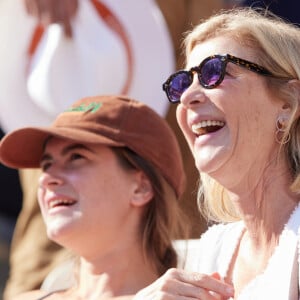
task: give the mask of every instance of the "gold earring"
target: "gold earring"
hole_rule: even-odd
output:
[[[288,134],[285,134],[286,128],[286,119],[282,117],[278,117],[276,123],[276,129],[275,138],[276,142],[283,145],[284,144],[288,143],[291,137],[289,131]]]

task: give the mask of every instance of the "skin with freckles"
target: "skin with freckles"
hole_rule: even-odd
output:
[[[278,115],[286,113],[288,109],[283,101],[274,101],[274,97],[268,88],[264,77],[233,64],[229,64],[226,69],[226,74],[222,83],[216,88],[210,90],[200,87],[196,74],[192,84],[183,94],[177,109],[177,120],[192,151],[198,170],[206,174],[224,186],[228,190],[232,200],[245,219],[248,229],[244,235],[240,247],[235,254],[228,277],[229,282],[233,281],[237,295],[249,281],[260,272],[256,269],[263,270],[278,242],[278,234],[282,228],[278,220],[285,220],[295,206],[295,196],[286,190],[282,191],[282,187],[286,184],[287,167],[283,155],[278,157],[279,146],[274,138],[276,129],[274,125]],[[194,47],[188,59],[187,65],[188,69],[196,65],[209,55],[227,53],[252,61],[256,60],[250,49],[241,47],[237,41],[228,37],[216,37]],[[225,123],[221,129],[214,132],[198,135],[193,130],[193,124],[198,124],[202,120],[219,120]],[[264,185],[261,178],[267,178],[272,182],[278,182],[280,189]],[[267,190],[271,197],[273,208],[267,201],[261,208],[262,198]],[[283,204],[283,198],[285,203],[285,208],[279,211],[277,207]],[[260,220],[264,218],[264,226]],[[264,249],[262,254],[260,249]]]
[[[283,102],[275,102],[267,88],[264,77],[230,63],[227,65],[225,78],[219,87],[209,90],[200,86],[196,74],[190,88],[183,93],[180,104],[177,109],[177,119],[195,158],[196,166],[199,171],[207,173],[221,183],[231,188],[239,184],[244,179],[248,180],[248,175],[254,172],[257,179],[257,173],[262,173],[264,169],[275,157],[274,147],[276,147],[274,123],[279,112],[283,110]],[[198,65],[204,59],[210,55],[228,53],[252,61],[254,57],[250,50],[245,49],[232,39],[224,37],[218,37],[200,44],[194,47],[188,59],[187,69]],[[225,123],[223,128],[215,132],[197,137],[190,127],[203,120],[219,120]],[[259,162],[256,169],[249,172],[253,167],[253,159]],[[230,178],[226,175],[231,172]],[[256,145],[260,145],[259,149]]]
[[[175,102],[180,98],[176,111],[177,120],[195,160],[195,164],[200,174],[201,183],[198,196],[199,207],[204,216],[214,224],[200,239],[197,253],[193,253],[191,259],[194,264],[185,270],[174,269],[137,294],[134,300],[171,299],[299,299],[298,271],[299,215],[300,166],[293,155],[299,157],[299,138],[300,70],[295,61],[299,60],[299,54],[296,50],[300,44],[300,34],[299,29],[279,21],[268,19],[250,9],[236,10],[216,14],[197,26],[186,36],[186,70],[202,72],[193,68],[199,66],[202,61],[213,55],[232,55],[260,66],[267,70],[267,76],[228,61],[223,79],[218,85],[206,87],[200,84],[198,76],[206,76],[204,84],[218,82],[213,76],[217,77],[221,72],[211,63],[202,74],[193,73],[193,82],[183,71],[172,75],[165,81],[164,89],[169,100]],[[288,234],[291,240],[285,239]]]

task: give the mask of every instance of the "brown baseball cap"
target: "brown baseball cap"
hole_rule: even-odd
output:
[[[116,95],[111,95],[107,96],[97,96],[84,98],[74,103],[71,108],[58,115],[54,122],[48,127],[27,127],[16,130],[9,133],[3,137],[0,143],[0,159],[2,163],[9,167],[18,168],[39,168],[45,142],[49,136],[54,136],[69,139],[83,143],[100,144],[119,147],[126,146],[153,164],[175,191],[178,197],[182,195],[185,185],[185,174],[180,150],[178,142],[174,133],[166,121],[153,110],[144,104],[128,97]]]

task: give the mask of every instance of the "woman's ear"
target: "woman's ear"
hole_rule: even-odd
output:
[[[300,109],[297,110],[299,111],[293,112],[292,106],[293,108],[293,103],[298,102],[298,108],[300,105],[300,80],[292,79],[287,82],[289,89],[288,88],[289,97],[291,100],[291,102],[285,102],[282,104],[280,113],[282,117],[283,117],[287,120],[289,120],[292,115],[292,113],[294,117],[298,117],[300,114]]]
[[[147,176],[141,171],[140,171],[136,173],[136,185],[131,198],[131,204],[136,207],[139,207],[144,205],[148,203],[153,198],[154,194],[153,188],[151,183]]]
[[[291,92],[291,97],[296,100],[297,100],[299,107],[300,105],[300,80],[294,79],[288,81],[288,85],[290,86]]]

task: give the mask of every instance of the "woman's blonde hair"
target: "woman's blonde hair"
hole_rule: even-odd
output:
[[[255,62],[263,66],[271,72],[274,76],[280,77],[291,78],[291,81],[268,77],[267,83],[271,91],[275,92],[277,97],[285,101],[289,104],[292,110],[291,118],[286,126],[285,136],[283,138],[282,148],[292,176],[291,190],[296,193],[300,193],[300,130],[299,107],[300,83],[299,85],[300,71],[300,29],[295,25],[286,22],[277,16],[265,10],[249,8],[236,8],[234,9],[221,11],[202,22],[191,31],[187,35],[184,42],[186,53],[186,57],[188,58],[192,50],[196,45],[209,39],[221,36],[227,36],[236,40],[240,45],[248,48],[255,54],[256,60]],[[203,214],[208,220],[228,222],[239,219],[239,215],[234,209],[230,202],[225,189],[218,183],[206,174],[201,174],[201,184],[198,194],[198,203]]]

